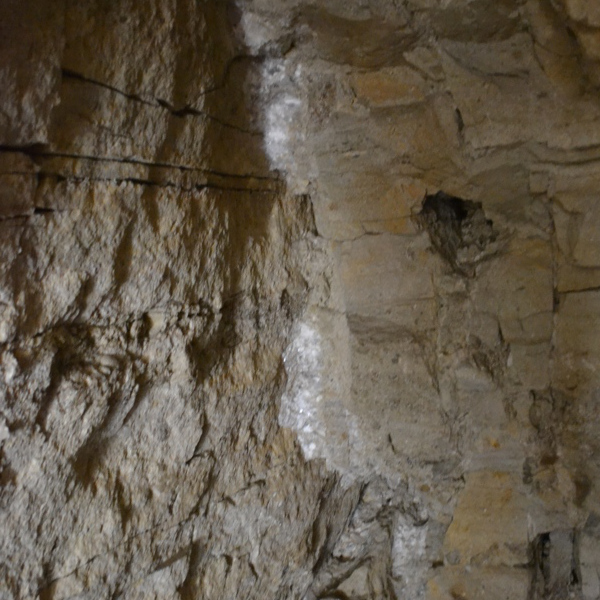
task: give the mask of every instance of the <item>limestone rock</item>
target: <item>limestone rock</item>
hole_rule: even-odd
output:
[[[0,7],[0,525],[0,596],[2,600],[79,598],[232,599],[599,599],[600,587],[599,299],[600,15],[595,3],[578,0],[355,0],[248,0],[60,1],[6,0]]]

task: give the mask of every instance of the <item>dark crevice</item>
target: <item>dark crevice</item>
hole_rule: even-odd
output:
[[[532,543],[530,551],[531,560],[530,567],[532,571],[531,586],[529,591],[528,600],[561,600],[565,598],[573,598],[580,587],[581,578],[577,555],[577,537],[573,530],[556,530],[539,534]]]
[[[32,143],[34,144],[14,145],[10,145],[0,144],[0,152],[15,153],[20,153],[24,154],[28,156],[36,156],[41,154],[47,150],[49,146],[47,144],[39,143]]]
[[[419,225],[428,232],[433,247],[437,252],[451,267],[453,271],[459,275],[472,278],[476,273],[476,266],[488,255],[488,247],[497,237],[491,220],[487,219],[480,203],[451,196],[441,191],[433,195],[427,195],[423,202],[421,211],[416,218]]]
[[[196,541],[192,541],[190,544],[188,554],[188,566],[186,575],[182,584],[178,586],[177,591],[181,599],[182,600],[191,600],[198,597],[198,592],[195,574],[199,572],[205,552],[200,542]]]
[[[157,563],[154,567],[152,571],[154,573],[169,567],[184,558],[189,558],[190,554],[191,554],[193,545],[190,542],[190,544],[177,551],[173,554],[167,558]]]
[[[86,77],[81,74],[68,69],[62,68],[63,77],[79,81],[101,87],[128,99],[137,102],[156,108],[160,107],[166,110],[175,117],[185,117],[190,116],[206,118],[211,120],[222,126],[234,129],[252,135],[263,135],[260,131],[247,130],[230,123],[221,120],[214,116],[189,106],[186,106],[178,109],[163,99],[155,98],[155,102],[144,99],[139,95],[126,92],[108,84]]]
[[[346,594],[341,590],[338,589],[340,585],[346,581],[353,573],[365,565],[370,564],[371,557],[365,556],[358,559],[350,560],[345,569],[344,569],[333,577],[327,586],[320,591],[317,597],[320,598],[340,598],[350,600]]]
[[[207,419],[205,412],[203,418],[202,432],[193,452],[191,457],[185,463],[187,467],[195,459],[202,457],[206,455],[206,451],[203,451],[210,429],[210,425]]]
[[[132,158],[83,155],[68,153],[46,151],[47,146],[35,145],[31,146],[14,147],[12,146],[0,146],[0,151],[15,152],[21,152],[33,158],[40,158],[44,159],[59,158],[78,160],[88,160],[94,162],[102,162],[137,165],[153,168],[161,168],[177,170],[184,172],[192,172],[224,178],[241,179],[253,179],[263,181],[270,181],[279,183],[283,180],[280,177],[268,176],[263,175],[227,173],[205,168],[201,169],[185,165],[180,165],[148,161]]]
[[[592,286],[586,288],[566,290],[559,290],[557,293],[559,299],[561,295],[571,294],[596,292],[600,292],[600,286]]]
[[[31,214],[32,213],[28,212],[26,213],[22,213],[14,215],[6,216],[0,216],[0,222],[9,221],[13,221],[24,220],[28,219],[31,215]]]
[[[463,117],[461,112],[458,107],[455,110],[455,118],[459,134],[459,136],[462,136],[465,128]]]
[[[174,116],[180,118],[191,117],[200,117],[208,119],[224,127],[233,129],[254,136],[261,136],[263,132],[256,130],[251,130],[245,129],[227,122],[193,107],[189,106],[185,106],[181,108],[177,108],[172,105],[163,99],[157,98],[158,104]]]
[[[253,194],[274,194],[279,191],[275,189],[254,189],[250,187],[217,185],[213,183],[205,183],[188,186],[180,185],[173,182],[161,182],[144,179],[136,178],[100,177],[69,177],[64,179],[74,183],[93,182],[109,182],[119,185],[125,183],[130,183],[134,185],[151,186],[162,188],[171,188],[186,192],[209,190],[236,192],[241,192]],[[36,208],[34,214],[54,212],[61,212],[56,209]],[[43,176],[60,178],[60,175],[46,172]],[[22,215],[26,217],[30,215]]]
[[[138,95],[125,92],[117,88],[103,82],[89,78],[80,73],[78,73],[69,69],[63,68],[62,73],[63,78],[73,79],[94,85],[104,88],[129,99],[151,106],[156,106],[155,104],[147,100],[145,100]]]

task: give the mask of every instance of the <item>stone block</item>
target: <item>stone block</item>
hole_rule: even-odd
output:
[[[452,522],[447,532],[444,542],[444,551],[447,556],[456,554],[461,565],[509,566],[521,565],[528,562],[528,520],[531,508],[530,501],[523,486],[520,475],[495,471],[480,471],[467,474],[465,489],[460,493]]]
[[[352,78],[352,86],[359,101],[363,101],[373,108],[391,106],[406,105],[424,101],[427,91],[427,83],[416,70],[405,67],[395,67],[395,68],[382,70],[375,72],[356,73]]]
[[[573,258],[577,265],[585,267],[596,267],[600,266],[600,196],[589,203],[578,224],[579,225],[574,235],[576,240],[573,249]]]
[[[404,310],[411,315],[419,304],[433,300],[434,292],[431,275],[439,266],[439,259],[429,251],[429,242],[425,236],[416,237],[381,234],[379,235],[365,235],[351,242],[347,242],[337,246],[336,251],[346,295],[346,305],[349,313],[379,318],[385,320],[388,313]]]
[[[583,291],[566,294],[561,297],[556,324],[555,344],[556,350],[553,375],[554,384],[569,390],[583,390],[598,385],[600,368],[600,328],[597,317],[600,312],[600,291]]]
[[[529,581],[529,574],[523,568],[482,568],[444,567],[433,577],[428,582],[425,600],[524,600],[528,599]]]
[[[474,295],[482,309],[498,316],[504,340],[509,343],[519,342],[531,344],[547,341],[551,338],[553,325],[553,278],[552,251],[550,242],[539,238],[514,239],[502,259],[491,262],[489,266],[476,281]]]

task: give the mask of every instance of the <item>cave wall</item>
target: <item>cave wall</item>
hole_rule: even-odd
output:
[[[0,598],[204,598],[487,599],[600,598],[600,452],[599,434],[600,302],[600,15],[593,4],[574,0],[325,1],[101,0],[7,0],[0,8],[0,514]]]
[[[222,2],[9,2],[2,5],[2,166],[0,302],[2,484],[0,598],[236,598],[297,597],[307,586],[312,567],[326,539],[313,535],[315,523],[326,520],[332,535],[341,526],[357,492],[337,487],[338,477],[316,462],[306,463],[293,434],[277,426],[279,400],[285,381],[282,359],[291,326],[312,294],[306,265],[321,260],[309,199],[287,193],[284,181],[270,167],[262,146],[261,115],[250,99],[254,66],[234,36],[234,18]]]

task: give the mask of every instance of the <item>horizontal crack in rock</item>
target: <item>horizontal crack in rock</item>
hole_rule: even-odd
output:
[[[108,84],[87,77],[81,74],[71,70],[62,68],[63,77],[83,82],[92,85],[98,86],[120,95],[130,100],[137,102],[156,108],[163,108],[174,116],[182,118],[189,116],[202,117],[213,121],[225,127],[230,128],[252,135],[262,135],[262,132],[258,131],[247,130],[222,120],[206,112],[188,106],[178,109],[163,99],[155,98],[155,102],[144,99],[139,95],[126,92]]]
[[[217,177],[236,179],[244,179],[268,182],[283,183],[283,179],[279,177],[255,174],[244,174],[228,173],[206,168],[198,168],[187,165],[172,164],[125,157],[98,156],[48,151],[48,146],[44,144],[33,144],[20,146],[0,145],[0,153],[4,152],[9,153],[21,153],[33,159],[46,159],[59,158],[86,161],[135,165],[151,168],[159,168],[170,169],[182,172],[197,173],[203,175],[209,175]]]

